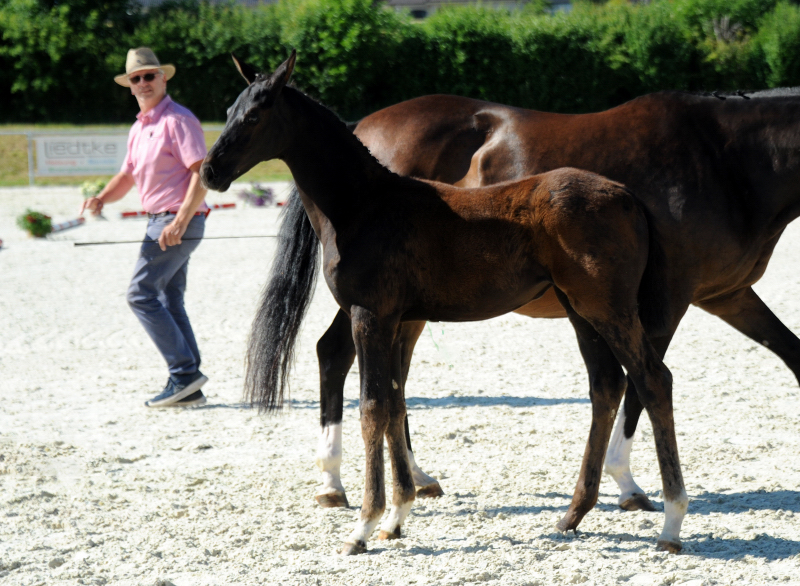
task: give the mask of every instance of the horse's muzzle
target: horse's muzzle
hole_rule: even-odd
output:
[[[221,192],[226,191],[230,185],[230,181],[219,176],[214,170],[211,164],[206,160],[202,165],[200,171],[200,177],[203,184],[206,188]]]

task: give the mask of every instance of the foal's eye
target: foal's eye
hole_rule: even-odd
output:
[[[254,125],[258,123],[259,119],[258,115],[254,114],[250,114],[245,118],[245,122],[248,124]]]

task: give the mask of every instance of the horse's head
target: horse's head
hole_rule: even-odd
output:
[[[277,99],[292,74],[297,53],[293,50],[291,56],[270,76],[257,73],[254,68],[232,56],[236,67],[248,83],[248,87],[240,94],[234,104],[228,109],[226,125],[221,134],[210,150],[201,168],[201,178],[206,187],[220,191],[226,191],[231,183],[259,162],[269,160],[279,155],[284,144],[285,126],[280,116],[275,113]]]

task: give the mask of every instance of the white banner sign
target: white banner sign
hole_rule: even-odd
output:
[[[72,135],[35,136],[36,148],[36,174],[40,176],[90,175],[112,175],[118,172],[126,155],[127,145],[127,135]]]

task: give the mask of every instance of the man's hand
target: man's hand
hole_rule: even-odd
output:
[[[167,247],[181,244],[181,239],[185,232],[189,224],[184,224],[178,221],[177,216],[170,224],[165,227],[160,236],[158,242],[162,251],[166,251]]]
[[[103,201],[96,197],[91,197],[85,200],[84,200],[81,206],[79,215],[83,215],[84,211],[88,209],[92,214],[96,216],[100,214],[104,206]]]

